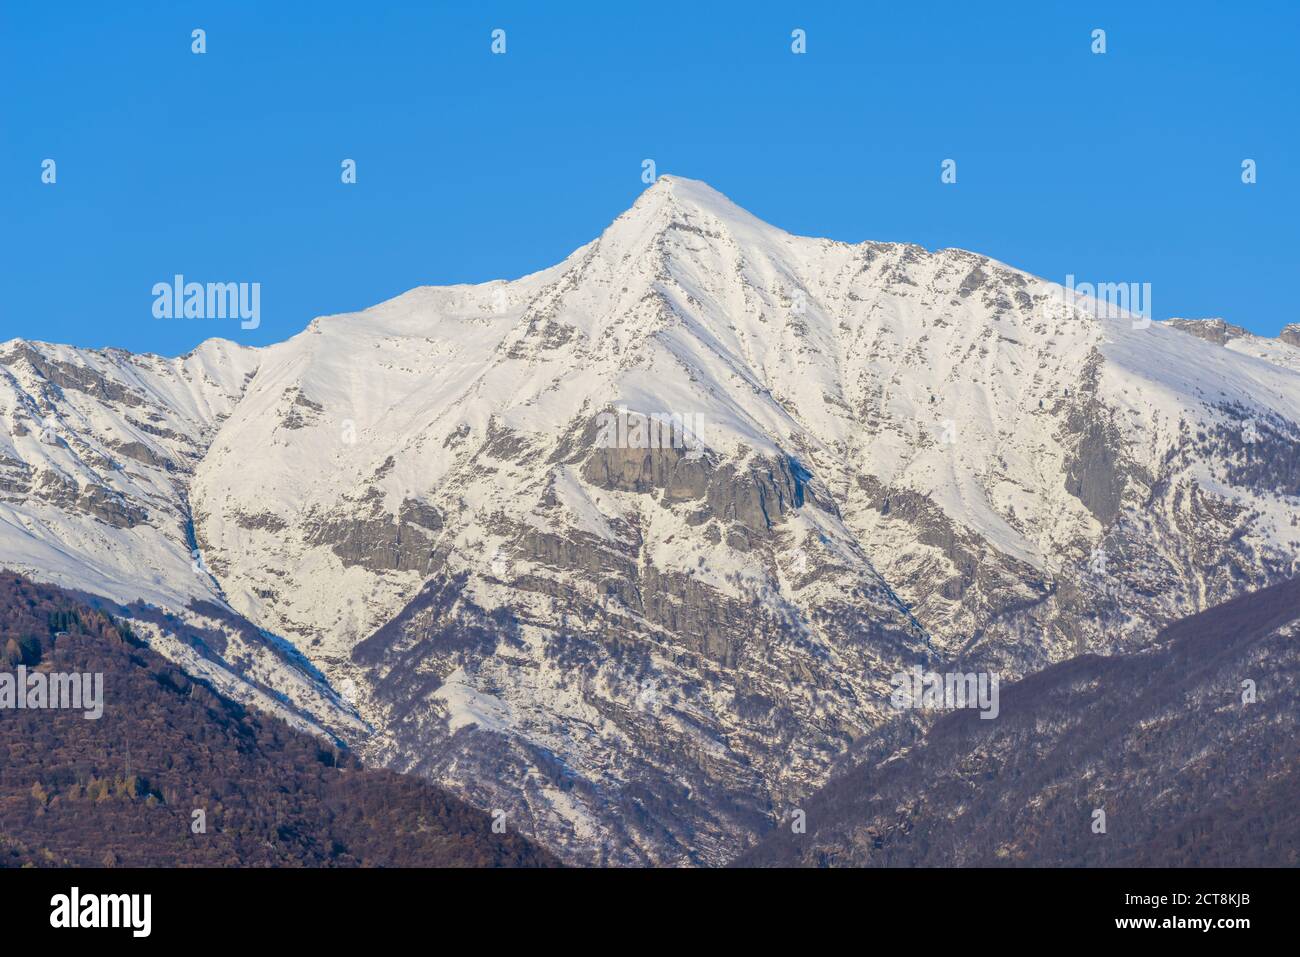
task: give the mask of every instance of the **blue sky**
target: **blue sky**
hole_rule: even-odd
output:
[[[703,179],[760,217],[796,233],[969,248],[1054,280],[1152,282],[1155,317],[1218,315],[1268,335],[1300,316],[1291,294],[1300,261],[1300,3],[708,3],[190,3],[166,3],[4,3],[0,16],[0,341],[13,336],[177,354],[216,334],[257,345],[291,336],[317,315],[361,309],[417,285],[514,277],[554,263],[594,236],[641,192],[641,160],[653,157],[659,171]],[[244,331],[232,320],[155,320],[151,287],[178,272],[193,280],[261,282],[261,327]],[[958,184],[940,183],[942,159],[957,159]],[[340,183],[342,159],[357,160],[358,184]],[[1258,184],[1241,184],[1242,159],[1257,160]],[[490,53],[492,29],[507,30],[507,54]],[[206,29],[207,53],[191,54],[191,30]],[[807,54],[790,52],[792,29],[807,31]],[[1107,30],[1107,53],[1090,52],[1092,29]],[[43,159],[57,160],[57,184],[41,184]]]

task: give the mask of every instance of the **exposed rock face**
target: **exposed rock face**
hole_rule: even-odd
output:
[[[33,491],[37,492],[45,503],[67,512],[80,513],[91,516],[108,525],[118,528],[130,528],[144,522],[149,516],[144,509],[134,506],[120,493],[99,484],[80,487],[73,481],[53,472],[44,472]]]
[[[742,452],[742,464],[715,464],[703,456],[693,458],[681,449],[635,449],[594,448],[582,467],[582,477],[593,486],[612,491],[646,493],[662,488],[666,503],[701,501],[704,509],[697,513],[697,523],[712,518],[736,524],[754,536],[767,536],[790,512],[804,504],[807,474],[795,460],[783,457],[765,461]],[[823,496],[821,504],[829,503],[829,496]]]
[[[701,184],[664,178],[600,236],[554,268],[511,282],[416,290],[362,313],[315,320],[301,336],[261,351],[214,343],[176,361],[11,342],[0,348],[0,539],[6,561],[134,608],[175,660],[347,741],[372,761],[422,773],[577,862],[720,864],[825,781],[841,752],[888,721],[890,675],[912,664],[1000,670],[1010,679],[1077,655],[1142,650],[1165,622],[1291,574],[1300,546],[1296,453],[1300,431],[1300,349],[1210,326],[1208,342],[1161,322],[1147,327],[1058,307],[1053,285],[968,251],[795,238],[758,221]],[[690,423],[689,441],[645,442],[639,429],[601,438],[601,417],[622,412]]]
[[[1174,318],[1167,321],[1169,325],[1209,342],[1224,346],[1231,340],[1249,335],[1248,331],[1242,327],[1230,324],[1220,318],[1188,319]]]
[[[305,527],[305,541],[312,545],[327,545],[345,566],[359,566],[377,572],[392,570],[428,573],[431,569],[435,536],[444,523],[436,507],[412,500],[403,500],[396,516],[385,511],[379,501],[381,496],[373,489],[362,499],[363,517],[327,518]],[[269,527],[265,523],[240,526],[250,530]],[[272,516],[272,522],[280,522]]]
[[[19,343],[16,349],[0,357],[0,363],[10,365],[20,361],[25,361],[40,378],[59,389],[77,391],[104,402],[118,404],[130,408],[142,406],[146,403],[138,392],[100,373],[92,367],[48,357],[28,343]]]
[[[294,394],[291,402],[281,419],[281,427],[285,429],[296,430],[305,428],[313,422],[318,414],[324,411],[324,407],[318,403],[310,399],[299,391]]]
[[[705,496],[711,471],[709,464],[704,458],[688,460],[686,450],[675,448],[652,449],[595,447],[591,451],[582,466],[582,477],[592,485],[611,491],[648,493],[656,489],[667,489],[670,498],[677,501],[699,499]]]
[[[1122,473],[1118,430],[1097,415],[1098,409],[1076,410],[1065,422],[1064,431],[1078,436],[1067,462],[1067,490],[1081,502],[1103,527],[1112,525],[1120,511],[1126,482]]]
[[[1300,324],[1291,324],[1284,327],[1276,339],[1253,335],[1242,327],[1230,324],[1221,319],[1171,319],[1161,324],[1182,331],[1235,352],[1253,356],[1295,370],[1300,370]]]

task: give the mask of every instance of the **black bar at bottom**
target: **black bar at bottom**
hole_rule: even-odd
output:
[[[351,870],[38,870],[0,871],[6,943],[35,938],[118,939],[127,944],[202,942],[211,945],[254,943],[330,944],[403,938],[451,943],[440,929],[488,933],[490,941],[583,940],[585,952],[668,935],[694,934],[691,945],[733,934],[787,935],[842,928],[859,935],[887,927],[919,944],[981,940],[1041,931],[1060,941],[1113,939],[1188,941],[1195,937],[1225,946],[1291,936],[1296,926],[1294,870],[936,870],[794,871],[573,870],[551,871]],[[72,923],[115,921],[119,927],[71,927]],[[148,937],[144,936],[144,897],[148,895]],[[79,914],[72,919],[74,886]]]

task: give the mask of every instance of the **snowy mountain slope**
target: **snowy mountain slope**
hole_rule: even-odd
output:
[[[128,601],[140,597],[158,603],[180,596],[215,598],[215,583],[191,570],[181,478],[191,472],[204,453],[204,440],[237,402],[246,377],[256,369],[256,354],[227,343],[212,341],[184,359],[172,360],[113,352],[100,353],[14,340],[0,347],[3,389],[0,410],[8,427],[0,439],[0,454],[7,479],[6,490],[34,508],[21,516],[11,500],[0,505],[6,524],[20,534],[6,537],[6,557],[44,571],[65,574],[71,584],[90,586],[94,591]],[[142,555],[153,563],[141,568]]]
[[[702,183],[664,176],[596,239],[553,268],[513,281],[415,290],[360,313],[316,319],[300,336],[259,351],[205,344],[187,371],[153,369],[165,360],[69,352],[72,364],[109,363],[113,384],[150,366],[161,415],[194,452],[171,484],[142,467],[100,482],[168,516],[124,545],[165,570],[149,591],[132,590],[93,514],[72,511],[69,550],[34,553],[16,528],[60,504],[15,494],[0,556],[21,545],[28,572],[123,601],[142,595],[169,609],[206,599],[289,641],[309,660],[265,666],[259,680],[325,726],[342,728],[350,716],[325,683],[351,701],[373,733],[350,733],[372,760],[427,775],[578,862],[719,863],[823,780],[836,755],[883,718],[891,673],[908,664],[950,661],[1021,674],[1077,653],[1144,646],[1163,622],[1289,574],[1297,551],[1300,373],[1286,362],[1206,341],[1173,326],[1102,317],[1088,300],[1062,305],[1059,287],[968,251],[798,238],[757,220]],[[103,448],[134,435],[120,396],[72,391],[84,442]],[[214,582],[194,582],[182,533],[187,516]],[[45,388],[20,357],[5,362],[30,398]],[[675,442],[645,442],[654,415],[673,417]]]
[[[272,353],[195,479],[194,500],[199,538],[236,607],[279,632],[300,638],[327,672],[357,684],[383,760],[470,787],[471,798],[506,809],[532,832],[586,860],[716,861],[784,795],[816,780],[828,757],[874,720],[890,672],[926,651],[927,640],[879,577],[834,509],[830,492],[789,454],[803,430],[737,355],[738,333],[715,321],[711,330],[678,315],[722,264],[707,262],[690,292],[656,285],[656,275],[671,268],[679,202],[660,189],[559,268],[512,285],[416,292],[365,314],[327,319]],[[681,414],[697,422],[700,449],[595,449],[595,417],[619,407]],[[254,514],[244,505],[258,487],[275,488]],[[430,578],[431,584],[395,625],[393,614]],[[668,796],[695,792],[694,808],[669,808]],[[464,743],[492,728],[508,742]],[[263,449],[256,473],[237,450]],[[612,828],[619,836],[603,848],[590,836]],[[753,256],[752,269],[774,269],[769,252]],[[792,688],[789,672],[807,672],[810,687]],[[483,633],[468,649],[463,632]]]
[[[162,651],[239,699],[279,713],[301,727],[336,732],[360,730],[361,722],[336,703],[324,679],[232,612],[194,545],[188,500],[189,484],[212,436],[238,402],[260,359],[256,351],[219,340],[209,341],[189,355],[174,359],[11,340],[0,348],[0,564],[86,594],[135,623]]]

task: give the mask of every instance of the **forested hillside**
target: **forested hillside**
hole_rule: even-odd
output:
[[[362,767],[352,755],[221,697],[150,650],[125,625],[83,605],[56,587],[36,584],[10,573],[0,573],[0,671],[104,673],[103,717],[88,721],[80,710],[0,710],[0,864],[8,866],[550,866],[555,859],[515,833],[492,833],[492,818],[422,780]]]

